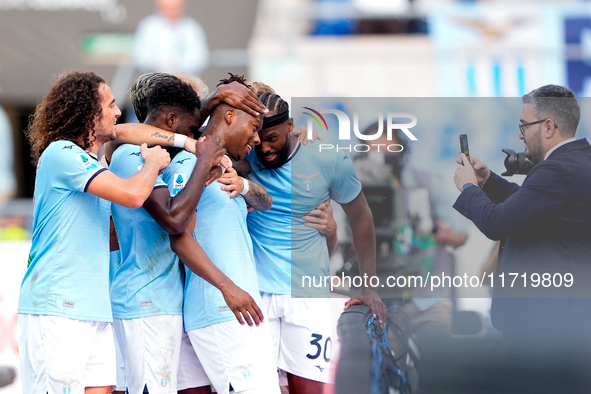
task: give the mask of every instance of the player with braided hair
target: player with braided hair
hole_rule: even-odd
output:
[[[279,386],[272,356],[269,328],[266,322],[251,314],[258,327],[248,327],[239,324],[219,290],[198,276],[188,272],[185,285],[184,324],[191,343],[207,376],[218,393],[226,393],[230,390],[242,393],[279,393]],[[244,178],[239,178],[233,168],[218,179],[225,185],[212,184],[205,189],[198,206],[194,231],[190,225],[183,234],[171,237],[173,249],[185,263],[195,258],[193,249],[185,244],[194,237],[214,263],[235,283],[249,293],[257,303],[261,304],[251,241],[246,224],[247,204],[258,209],[269,209],[272,202],[264,188]],[[228,154],[236,163],[252,151],[259,141],[258,132],[262,124],[262,116],[254,117],[250,114],[222,103],[214,111],[203,133],[208,138],[218,135],[224,139]],[[173,162],[174,173],[191,172],[183,170],[187,165],[179,162],[190,154],[181,152],[181,157],[177,156]]]
[[[327,292],[301,287],[302,276],[323,277],[329,275],[329,253],[336,242],[336,235],[326,230],[326,226],[314,217],[322,214],[317,207],[331,199],[342,205],[352,227],[354,243],[360,260],[361,274],[375,275],[375,236],[372,216],[350,159],[342,152],[322,152],[300,143],[296,136],[291,135],[293,120],[289,115],[289,105],[284,99],[265,88],[265,92],[259,95],[260,100],[269,110],[260,133],[261,142],[247,158],[252,165],[251,179],[265,187],[274,200],[271,210],[251,212],[248,217],[248,227],[253,241],[259,284],[263,299],[263,311],[271,327],[278,368],[286,372],[290,393],[322,392],[324,384],[329,382],[328,367],[333,326]],[[373,313],[384,321],[386,315],[385,308],[374,289],[364,288],[359,296],[348,301],[346,308],[352,304],[363,303],[371,307]]]

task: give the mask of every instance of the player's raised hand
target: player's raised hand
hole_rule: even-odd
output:
[[[254,325],[259,326],[261,322],[264,322],[264,317],[262,312],[252,297],[246,292],[239,287],[232,283],[231,282],[230,287],[221,291],[227,306],[232,310],[236,317],[236,318],[241,325],[248,324],[250,327]]]
[[[200,162],[211,167],[209,168],[216,166],[221,163],[227,151],[224,148],[225,141],[218,136],[213,136],[209,135],[200,137],[195,144],[195,153]]]
[[[307,129],[308,128],[302,125],[301,125],[291,130],[291,135],[294,136],[298,136],[299,140],[303,145],[307,145],[309,141],[313,143],[317,140],[324,142],[323,138],[319,136],[317,131],[313,129],[311,139],[308,139]]]
[[[162,172],[170,163],[170,156],[168,152],[159,146],[155,146],[149,149],[145,143],[140,146],[141,155],[146,163],[154,163]]]
[[[251,90],[245,86],[237,82],[231,82],[231,83],[218,86],[215,95],[220,99],[229,105],[244,111],[257,118],[260,114],[267,114],[268,110]]]

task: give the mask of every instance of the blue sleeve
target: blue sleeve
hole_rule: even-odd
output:
[[[484,191],[477,187],[470,187],[463,191],[454,204],[454,208],[473,222],[489,239],[498,240],[532,222],[553,214],[566,201],[565,173],[558,164],[550,162],[543,162],[535,167],[527,177],[522,186],[508,196],[504,202],[495,205]],[[499,182],[502,191],[507,193],[513,190],[510,183]]]
[[[519,185],[510,182],[491,171],[489,178],[482,189],[487,195],[494,203],[499,203],[503,202],[513,194],[519,190]]]
[[[125,144],[121,146],[114,152],[109,169],[116,175],[122,178],[128,178],[137,173],[144,165],[144,161],[141,155],[140,147],[136,145]],[[166,184],[159,175],[156,180],[154,188],[166,187]]]
[[[85,192],[91,180],[101,172],[106,170],[99,161],[83,150],[77,145],[68,141],[58,141],[51,144],[43,153],[40,166],[47,166],[52,187],[56,189]]]
[[[361,184],[356,175],[353,163],[349,156],[343,152],[337,153],[332,178],[330,184],[331,198],[339,204],[346,204],[354,200],[361,192]]]

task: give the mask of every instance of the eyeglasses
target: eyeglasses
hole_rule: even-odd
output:
[[[547,118],[545,119],[536,121],[528,123],[523,124],[519,124],[519,128],[521,133],[525,136],[525,131],[524,127],[540,123],[544,122],[548,119]]]

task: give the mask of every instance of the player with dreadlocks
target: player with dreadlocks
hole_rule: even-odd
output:
[[[168,234],[178,234],[183,232],[193,216],[211,169],[218,164],[225,152],[222,148],[224,141],[217,136],[201,137],[196,145],[197,156],[189,154],[178,160],[178,150],[172,163],[180,161],[182,165],[195,167],[192,174],[173,172],[173,165],[166,169],[141,209],[129,209],[113,204],[113,217],[120,237],[123,260],[114,277],[111,289],[115,333],[123,351],[127,388],[130,393],[141,393],[145,385],[152,394],[161,389],[177,391],[177,373],[182,332],[183,283],[178,258],[171,249]],[[193,88],[176,77],[166,76],[155,80],[146,98],[146,123],[167,130],[185,135],[197,133],[199,121],[199,100]],[[186,262],[191,270],[222,290],[222,294],[230,310],[250,321],[250,314],[255,315],[260,312],[252,297],[235,285],[210,260],[197,243],[193,240],[195,259]],[[111,169],[122,176],[131,176],[143,165],[136,145],[123,145],[113,153]]]
[[[218,289],[199,276],[187,271],[185,286],[184,323],[187,334],[205,373],[218,393],[228,393],[231,389],[238,393],[279,393],[279,386],[272,357],[268,325],[254,313],[251,317],[258,327],[250,327],[239,323],[223,296],[223,288]],[[246,224],[247,204],[256,209],[270,209],[272,201],[265,190],[255,183],[236,175],[236,171],[232,168],[219,178],[221,183],[211,183],[203,192],[197,208],[196,222],[189,225],[180,236],[171,236],[171,247],[188,267],[197,258],[195,238],[214,264],[238,286],[248,292],[257,304],[261,305],[251,241]],[[251,152],[259,141],[258,132],[262,124],[262,115],[257,117],[224,103],[215,108],[202,135],[209,139],[217,136],[225,141],[224,147],[233,161],[238,162]],[[196,162],[186,159],[191,157],[188,152],[180,152],[170,167],[170,174],[191,174]],[[183,365],[194,365],[190,360],[181,359],[181,366],[188,375],[199,371],[187,371]],[[225,82],[237,80],[244,81],[240,77],[233,76]]]
[[[330,199],[340,204],[347,215],[353,231],[353,240],[360,262],[361,274],[375,275],[375,239],[372,215],[364,196],[350,159],[342,152],[320,152],[311,146],[305,146],[290,134],[294,121],[289,115],[289,105],[279,96],[268,91],[258,96],[269,110],[260,133],[261,143],[255,147],[255,152],[247,157],[253,166],[250,178],[265,187],[274,200],[271,210],[251,212],[248,217],[248,227],[253,241],[259,284],[263,299],[263,311],[271,327],[277,366],[287,373],[290,393],[322,392],[324,384],[329,381],[328,366],[330,355],[332,323],[328,290],[303,288],[301,282],[303,276],[324,277],[329,276],[329,252],[336,243],[335,234],[322,234],[324,227],[315,222],[305,223],[317,214],[319,205]],[[350,300],[346,305],[364,303],[371,307],[374,314],[385,320],[385,309],[375,290],[365,287],[358,297]]]

